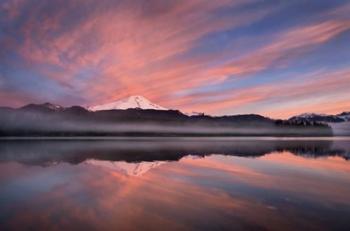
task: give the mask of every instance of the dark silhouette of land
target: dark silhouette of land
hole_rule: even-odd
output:
[[[5,108],[0,108],[0,136],[115,136],[332,136],[332,130],[328,125],[316,122],[284,120],[276,120],[255,114],[224,116],[220,116],[216,117],[205,115],[188,116],[176,110],[169,110],[165,111],[157,110],[146,110],[136,109],[99,111],[93,112],[79,106],[75,106],[67,108],[60,107],[47,103],[43,104],[30,104],[19,109]]]

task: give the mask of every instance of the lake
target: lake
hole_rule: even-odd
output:
[[[350,138],[253,138],[154,138],[54,139],[9,139],[0,141],[0,230],[196,230],[350,230]]]

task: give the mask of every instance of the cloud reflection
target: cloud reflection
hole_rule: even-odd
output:
[[[108,165],[93,165],[89,159],[74,165],[58,162],[54,165],[42,166],[25,165],[8,161],[0,163],[0,182],[2,186],[0,192],[1,204],[0,212],[1,227],[16,229],[31,227],[54,230],[67,229],[94,229],[112,230],[117,228],[125,230],[156,229],[167,226],[170,230],[223,229],[266,229],[271,230],[307,228],[328,228],[341,227],[341,222],[347,219],[346,214],[350,207],[349,175],[350,167],[347,160],[337,157],[310,158],[301,156],[296,156],[286,150],[259,157],[226,156],[217,154],[203,157],[192,155],[184,157],[177,161],[157,165],[137,177],[129,175],[119,169],[112,168]],[[125,165],[123,161],[114,161],[113,166]]]

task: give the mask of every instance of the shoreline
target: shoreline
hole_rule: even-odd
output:
[[[226,141],[235,140],[350,140],[350,136],[326,136],[328,137],[322,136],[317,137],[315,136],[304,136],[306,137],[298,136],[30,136],[26,137],[18,136],[11,136],[7,137],[0,137],[0,141],[13,140],[114,140],[118,141],[129,140],[151,140],[149,141],[156,140],[219,140],[223,141],[228,140]]]

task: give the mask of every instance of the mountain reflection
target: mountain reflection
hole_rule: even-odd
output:
[[[14,161],[26,164],[43,166],[59,162],[65,162],[73,164],[78,164],[87,160],[114,161],[136,162],[163,161],[177,161],[187,155],[198,156],[202,157],[213,154],[218,154],[232,156],[236,156],[257,157],[266,155],[273,152],[279,152],[288,151],[296,155],[316,158],[322,156],[339,156],[347,160],[350,156],[350,148],[347,141],[331,140],[324,139],[318,140],[309,140],[259,139],[254,140],[250,139],[186,139],[170,138],[168,139],[145,139],[124,140],[120,139],[114,140],[10,140],[4,140],[0,141],[0,161]]]
[[[350,198],[350,183],[349,140],[343,140],[218,139],[177,139],[99,140],[1,140],[0,152],[0,230],[207,230],[349,230]]]

